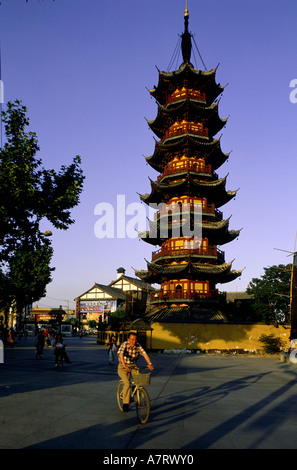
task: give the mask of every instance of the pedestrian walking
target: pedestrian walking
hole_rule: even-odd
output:
[[[45,341],[45,337],[44,336],[43,331],[39,331],[35,339],[36,347],[36,359],[41,359],[43,354],[44,345]]]
[[[110,365],[113,365],[115,361],[117,354],[116,338],[113,334],[108,344],[108,360]]]
[[[15,338],[15,333],[13,329],[11,327],[8,333],[8,341],[11,348],[15,347],[14,346]]]

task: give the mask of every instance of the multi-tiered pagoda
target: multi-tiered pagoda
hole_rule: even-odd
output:
[[[191,63],[191,35],[188,30],[189,13],[185,10],[185,28],[181,43],[183,62],[178,70],[168,73],[159,71],[158,86],[149,91],[157,102],[158,110],[156,119],[147,123],[157,137],[153,155],[146,158],[149,165],[159,173],[156,181],[151,181],[151,193],[140,196],[141,200],[148,205],[159,208],[150,224],[150,229],[139,236],[144,240],[155,246],[151,261],[147,263],[147,271],[136,271],[136,275],[146,282],[161,285],[160,291],[152,295],[151,305],[159,308],[166,307],[174,311],[174,307],[183,306],[190,312],[208,308],[212,311],[222,297],[216,287],[216,283],[226,283],[240,277],[241,271],[230,270],[232,263],[226,263],[224,252],[217,247],[232,241],[239,235],[239,231],[229,230],[229,220],[224,220],[221,207],[236,196],[236,191],[226,191],[226,177],[220,178],[216,172],[227,159],[229,155],[222,152],[219,138],[215,137],[228,121],[219,117],[217,100],[224,88],[215,82],[216,69],[204,71],[196,70]],[[183,232],[186,221],[191,232]]]

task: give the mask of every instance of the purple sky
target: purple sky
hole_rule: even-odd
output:
[[[152,247],[137,239],[99,239],[95,237],[94,226],[99,217],[94,214],[96,204],[106,202],[115,206],[118,195],[125,195],[126,205],[140,201],[137,194],[150,192],[149,177],[155,179],[158,174],[146,164],[143,155],[150,156],[154,149],[154,134],[149,130],[145,118],[151,120],[156,117],[157,107],[146,88],[151,88],[158,83],[157,67],[166,72],[182,29],[185,0],[31,0],[2,0],[0,8],[0,27],[2,58],[2,74],[5,101],[19,99],[27,106],[31,129],[37,133],[44,167],[48,169],[70,164],[76,154],[80,154],[86,179],[80,205],[72,212],[76,222],[67,232],[53,230],[54,266],[53,282],[48,286],[47,297],[37,302],[39,306],[74,306],[73,299],[89,289],[95,282],[107,284],[116,278],[117,267],[124,266],[127,275],[135,276],[133,269],[146,269],[145,259],[151,261]],[[224,152],[232,151],[230,158],[218,171],[220,178],[228,174],[227,190],[240,189],[235,199],[221,208],[225,219],[231,216],[230,229],[243,229],[238,239],[222,247],[227,262],[234,259],[233,269],[245,269],[240,279],[217,287],[222,291],[244,291],[250,280],[263,274],[263,267],[290,262],[285,253],[273,248],[293,251],[297,225],[296,215],[297,183],[296,143],[297,105],[290,102],[290,81],[297,78],[296,41],[297,0],[224,0],[189,0],[190,28],[207,68],[211,69],[218,65],[217,80],[222,85],[228,84],[220,100],[219,113],[222,118],[230,117],[222,133],[221,145]],[[204,69],[196,50],[193,66]],[[173,68],[178,68],[182,61],[180,56]],[[43,229],[52,229],[45,223]]]

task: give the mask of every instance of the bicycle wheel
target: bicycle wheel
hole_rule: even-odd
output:
[[[120,380],[117,386],[117,400],[118,406],[121,412],[123,412],[123,390],[124,384],[122,380]]]
[[[63,357],[60,352],[56,352],[56,356],[55,367],[57,367],[58,370],[60,367],[63,368]]]
[[[148,393],[145,388],[141,388],[137,390],[135,397],[136,412],[139,420],[142,424],[146,423],[149,417],[150,413],[150,401]]]
[[[62,366],[61,367],[63,370],[64,360],[63,355],[61,354],[59,354],[58,359],[58,367]]]

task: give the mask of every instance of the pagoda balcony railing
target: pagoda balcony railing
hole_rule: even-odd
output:
[[[213,299],[217,299],[221,297],[226,294],[220,292],[217,289],[206,292],[202,290],[183,290],[165,291],[159,290],[161,291],[156,291],[150,294],[150,301],[151,303],[155,302],[164,301],[164,302],[169,301],[182,300],[180,301],[190,300]]]
[[[198,208],[199,210],[199,203],[193,203],[175,204],[171,204],[167,205],[164,203],[161,208],[158,212],[154,213],[154,220],[158,220],[161,216],[168,215],[172,215],[173,218],[175,214],[176,215],[181,214],[185,211],[189,211],[187,210],[193,211]],[[216,215],[222,214],[221,212],[216,209],[215,210],[215,206],[212,202],[212,204],[203,204],[202,207],[202,213],[213,213],[211,214],[219,213]]]
[[[206,95],[205,93],[198,90],[195,90],[184,88],[180,90],[177,90],[173,93],[167,96],[167,104],[178,101],[186,99],[192,99],[205,102],[206,100]]]
[[[201,136],[206,137],[208,137],[208,129],[201,126],[190,123],[184,123],[186,124],[181,124],[177,126],[173,126],[172,128],[166,130],[164,135],[162,139],[161,140],[162,142],[168,138],[174,137],[185,134],[192,134]]]
[[[224,252],[220,250],[215,246],[210,247],[206,247],[202,246],[198,248],[190,248],[178,247],[172,248],[164,246],[158,250],[152,253],[152,261],[153,261],[160,257],[167,256],[179,256],[186,255],[184,256],[195,254],[193,255],[210,256],[217,256],[221,259],[224,259]]]
[[[160,211],[154,213],[154,222],[151,221],[150,223],[158,223],[163,216],[168,217],[168,220],[172,219],[172,224],[175,224],[176,228],[180,222],[180,220],[185,213],[189,210],[186,206],[180,210],[180,208],[172,209],[164,204],[164,208],[163,206]],[[204,214],[211,215],[215,216],[216,220],[223,220],[223,213],[219,210],[214,208],[213,204],[205,206],[202,207],[202,215]],[[194,212],[194,205],[191,204],[190,211]]]
[[[190,160],[180,163],[181,162],[177,163],[178,162],[168,164],[164,169],[163,174],[160,175],[157,179],[157,181],[159,181],[165,176],[182,172],[187,171],[193,171],[201,173],[211,174],[211,166],[201,162],[197,162],[189,161]]]

